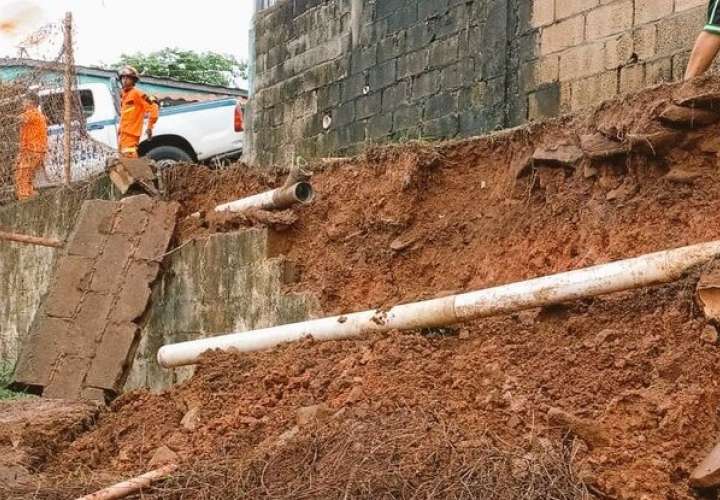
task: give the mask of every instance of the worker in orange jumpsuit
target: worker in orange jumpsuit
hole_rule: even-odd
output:
[[[153,128],[158,119],[159,113],[159,107],[155,101],[136,87],[139,77],[137,70],[130,66],[126,66],[120,70],[118,75],[122,86],[120,120],[118,135],[118,145],[121,156],[129,158],[138,158],[138,147],[141,138],[145,117],[149,115],[146,137],[149,141],[153,135]]]
[[[23,111],[20,117],[20,138],[15,175],[17,200],[25,200],[35,195],[33,183],[36,172],[44,166],[45,157],[48,149],[48,134],[47,119],[39,109],[40,101],[38,94],[30,92],[23,97]]]

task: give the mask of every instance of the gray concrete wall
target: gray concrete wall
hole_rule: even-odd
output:
[[[27,333],[41,299],[46,292],[52,275],[58,250],[50,248],[0,241],[0,364],[14,364],[17,358],[19,343]],[[71,231],[83,202],[90,198],[107,198],[109,194],[107,182],[99,182],[72,191],[60,190],[51,191],[41,197],[22,203],[12,204],[0,207],[0,227],[10,231],[64,240]]]
[[[264,164],[286,162],[294,155],[317,157],[354,153],[367,143],[423,138],[430,139],[476,134],[515,124],[525,111],[506,106],[508,95],[516,86],[520,57],[515,45],[525,43],[519,32],[522,17],[528,27],[529,11],[520,0],[385,0],[381,2],[286,0],[256,15],[254,97],[250,105],[246,149],[248,162]]]
[[[124,385],[126,389],[145,387],[161,390],[190,376],[193,369],[163,370],[157,364],[155,358],[159,346],[169,343],[304,320],[317,308],[316,301],[310,297],[282,293],[282,285],[294,279],[293,267],[273,250],[272,233],[264,229],[252,229],[238,232],[214,235],[185,246],[164,260],[160,279],[154,285],[149,309],[141,320],[142,334]],[[0,242],[0,363],[14,365],[17,359],[19,345],[25,337],[39,305],[47,290],[55,265],[57,250]],[[0,207],[0,226],[21,229],[27,233],[63,239],[71,232],[83,201],[88,198],[109,198],[104,183],[81,193],[61,190],[30,202]]]
[[[289,163],[293,156],[328,157],[354,153],[367,144],[417,138],[432,139],[474,135],[593,106],[606,99],[664,81],[681,79],[693,41],[705,22],[707,0],[386,0],[371,2],[352,0],[283,0],[256,15],[254,30],[254,94],[247,109],[246,160],[256,164]]]
[[[271,236],[265,228],[211,236],[208,240],[194,242],[172,255],[166,263],[166,270],[154,290],[148,316],[126,385],[126,389],[148,387],[154,390],[162,390],[177,382],[187,379],[193,372],[192,367],[164,371],[156,362],[157,349],[165,344],[299,321],[306,319],[316,304],[311,298],[299,295],[282,293],[282,286],[293,279],[292,267],[280,257],[272,257]]]

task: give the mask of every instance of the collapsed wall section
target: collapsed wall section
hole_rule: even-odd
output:
[[[124,379],[130,357],[137,343],[139,330],[138,321],[145,312],[151,292],[150,285],[154,282],[175,227],[178,204],[155,201],[144,195],[127,198],[120,202],[93,200],[84,204],[75,229],[60,260],[47,295],[41,304],[23,346],[15,373],[15,382],[17,386],[38,388],[45,397],[55,398],[104,400],[106,393],[114,394],[118,392]]]
[[[0,366],[12,367],[16,361],[20,343],[28,331],[41,300],[47,289],[59,250],[52,248],[3,242],[0,246]],[[30,201],[0,207],[0,227],[17,232],[61,240],[65,240],[73,228],[83,201],[92,198],[107,198],[109,194],[108,183],[104,179],[73,190],[58,189],[50,191]]]

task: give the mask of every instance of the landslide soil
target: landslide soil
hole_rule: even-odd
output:
[[[448,497],[461,498],[462,492],[449,490],[468,476],[473,487],[467,498],[584,498],[581,480],[594,494],[625,498],[690,498],[687,476],[720,431],[717,347],[700,341],[706,322],[693,316],[693,277],[678,284],[466,325],[457,332],[393,333],[361,340],[326,343],[305,342],[269,352],[246,355],[216,354],[207,357],[191,381],[161,396],[134,392],[117,400],[95,428],[56,457],[49,469],[142,472],[159,446],[171,447],[190,471],[209,461],[237,460],[230,470],[249,477],[238,487],[251,498],[334,498],[346,487],[352,497],[424,497],[438,486]],[[558,488],[536,496],[521,496],[526,479],[517,469],[517,459],[526,471],[547,464]],[[490,495],[487,483],[467,471],[485,470],[503,460],[512,465],[490,483],[508,488],[508,495]],[[328,407],[321,423],[296,430],[298,408],[320,404]],[[549,409],[558,408],[591,422],[588,429],[573,429],[547,420]],[[197,412],[196,428],[190,431],[180,421],[194,407]],[[496,457],[487,450],[501,450]]]
[[[117,400],[96,426],[48,464],[49,473],[80,467],[139,473],[159,446],[170,446],[184,463],[242,457],[274,473],[263,491],[250,479],[241,486],[262,496],[293,497],[278,484],[320,485],[314,496],[331,498],[345,487],[352,497],[428,493],[429,469],[443,470],[455,485],[464,476],[456,464],[492,463],[490,449],[527,456],[535,465],[559,446],[575,471],[567,481],[566,497],[582,496],[579,476],[594,495],[624,498],[692,498],[686,478],[715,442],[720,430],[717,344],[700,339],[709,326],[692,301],[697,273],[678,283],[478,322],[453,329],[376,336],[361,340],[317,344],[309,342],[251,355],[216,354],[208,358],[191,381],[165,394],[130,393]],[[297,220],[282,227],[278,248],[300,267],[299,280],[287,291],[317,294],[324,314],[348,312],[529,278],[717,238],[720,229],[719,126],[684,131],[668,150],[563,166],[527,162],[535,149],[578,144],[581,135],[598,131],[613,137],[658,130],[657,115],[675,89],[661,86],[631,100],[610,102],[589,116],[572,117],[490,137],[437,145],[410,144],[374,149],[334,167],[315,168],[316,203],[294,210]],[[282,183],[280,174],[257,175],[244,168],[220,172],[184,166],[169,189],[188,214]],[[295,426],[298,407],[325,403],[334,415],[325,424],[280,437]],[[229,228],[210,219],[184,221],[180,241]],[[592,432],[548,421],[547,414],[554,407],[589,421]],[[363,490],[353,471],[365,456],[375,457],[365,474],[378,489]],[[189,431],[179,422],[191,408],[199,408],[197,430]],[[371,439],[376,437],[393,444],[388,451]],[[510,467],[510,476],[520,482],[523,477]]]

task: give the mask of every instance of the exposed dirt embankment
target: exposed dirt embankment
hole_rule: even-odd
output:
[[[587,494],[620,498],[689,498],[688,475],[718,439],[720,394],[717,375],[720,353],[712,329],[693,303],[697,273],[675,284],[551,307],[431,332],[394,333],[352,341],[299,344],[252,355],[212,354],[191,381],[161,396],[135,392],[119,399],[92,430],[47,464],[50,473],[81,467],[124,472],[142,472],[160,445],[169,447],[184,465],[187,482],[172,487],[198,497],[220,489],[254,497],[312,498],[381,497],[577,498]],[[406,144],[377,150],[315,173],[316,203],[279,222],[281,250],[300,267],[300,279],[289,291],[316,292],[326,313],[348,312],[457,291],[475,289],[717,238],[720,233],[719,124],[705,114],[702,123],[669,106],[673,87],[659,87],[624,101],[609,103],[589,116],[572,117],[491,137],[440,145]],[[279,184],[280,175],[257,175],[245,170],[212,171],[188,167],[177,170],[169,186],[188,214]],[[184,221],[180,240],[257,222],[208,219]],[[714,80],[692,89],[698,95],[715,92]]]

